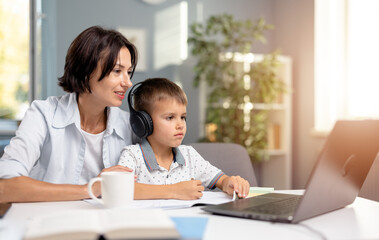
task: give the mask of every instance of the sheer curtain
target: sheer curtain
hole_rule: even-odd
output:
[[[341,119],[379,118],[379,61],[377,60],[379,53],[379,1],[375,0],[315,0],[315,122],[315,131],[329,131],[333,126],[335,121]]]

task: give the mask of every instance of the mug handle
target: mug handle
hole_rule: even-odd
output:
[[[100,181],[100,182],[102,181],[101,177],[97,177],[92,179],[91,179],[88,184],[88,192],[90,197],[97,202],[103,205],[104,205],[104,204],[103,200],[100,199],[95,196],[92,191],[92,187],[95,182]]]

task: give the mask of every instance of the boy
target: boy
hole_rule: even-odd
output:
[[[131,89],[129,99],[129,106],[131,113],[131,125],[138,136],[142,132],[136,128],[132,115],[139,115],[143,118],[147,117],[143,124],[143,133],[147,129],[147,133],[143,136],[141,144],[127,146],[123,148],[118,164],[133,169],[137,177],[135,196],[136,199],[170,198],[179,199],[196,199],[201,197],[204,186],[210,189],[217,187],[231,196],[235,190],[240,197],[246,197],[250,186],[246,180],[238,176],[228,176],[200,156],[193,147],[181,145],[186,132],[186,114],[187,98],[184,92],[178,85],[164,78],[152,78],[138,84]],[[133,97],[134,108],[130,102]],[[134,88],[139,85],[138,89]]]

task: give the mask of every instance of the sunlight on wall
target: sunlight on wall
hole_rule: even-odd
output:
[[[335,121],[341,119],[379,118],[379,107],[375,105],[379,104],[379,94],[376,93],[379,88],[379,84],[378,73],[379,65],[376,59],[379,54],[379,18],[377,14],[379,10],[379,1],[373,0],[336,0],[332,1],[324,0],[315,0],[315,131],[329,131],[333,126]]]
[[[348,98],[348,115],[352,117],[367,117],[374,116],[379,117],[379,92],[379,64],[378,60],[379,52],[379,1],[375,0],[369,1],[350,1],[348,8],[349,15],[348,19],[349,27],[347,35],[347,46],[349,51],[347,60]]]
[[[188,3],[183,1],[179,3],[163,10],[157,13],[155,17],[155,26],[154,49],[154,69],[159,69],[169,65],[176,64],[181,64],[183,60],[187,59],[187,49],[188,15]]]

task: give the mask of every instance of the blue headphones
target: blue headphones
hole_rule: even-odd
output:
[[[130,113],[130,121],[131,127],[133,131],[137,136],[141,138],[145,138],[153,133],[153,122],[151,117],[147,112],[143,111],[136,111],[133,107],[132,101],[132,97],[137,88],[136,87],[142,84],[143,84],[143,82],[139,82],[132,87],[128,95],[128,102]]]

